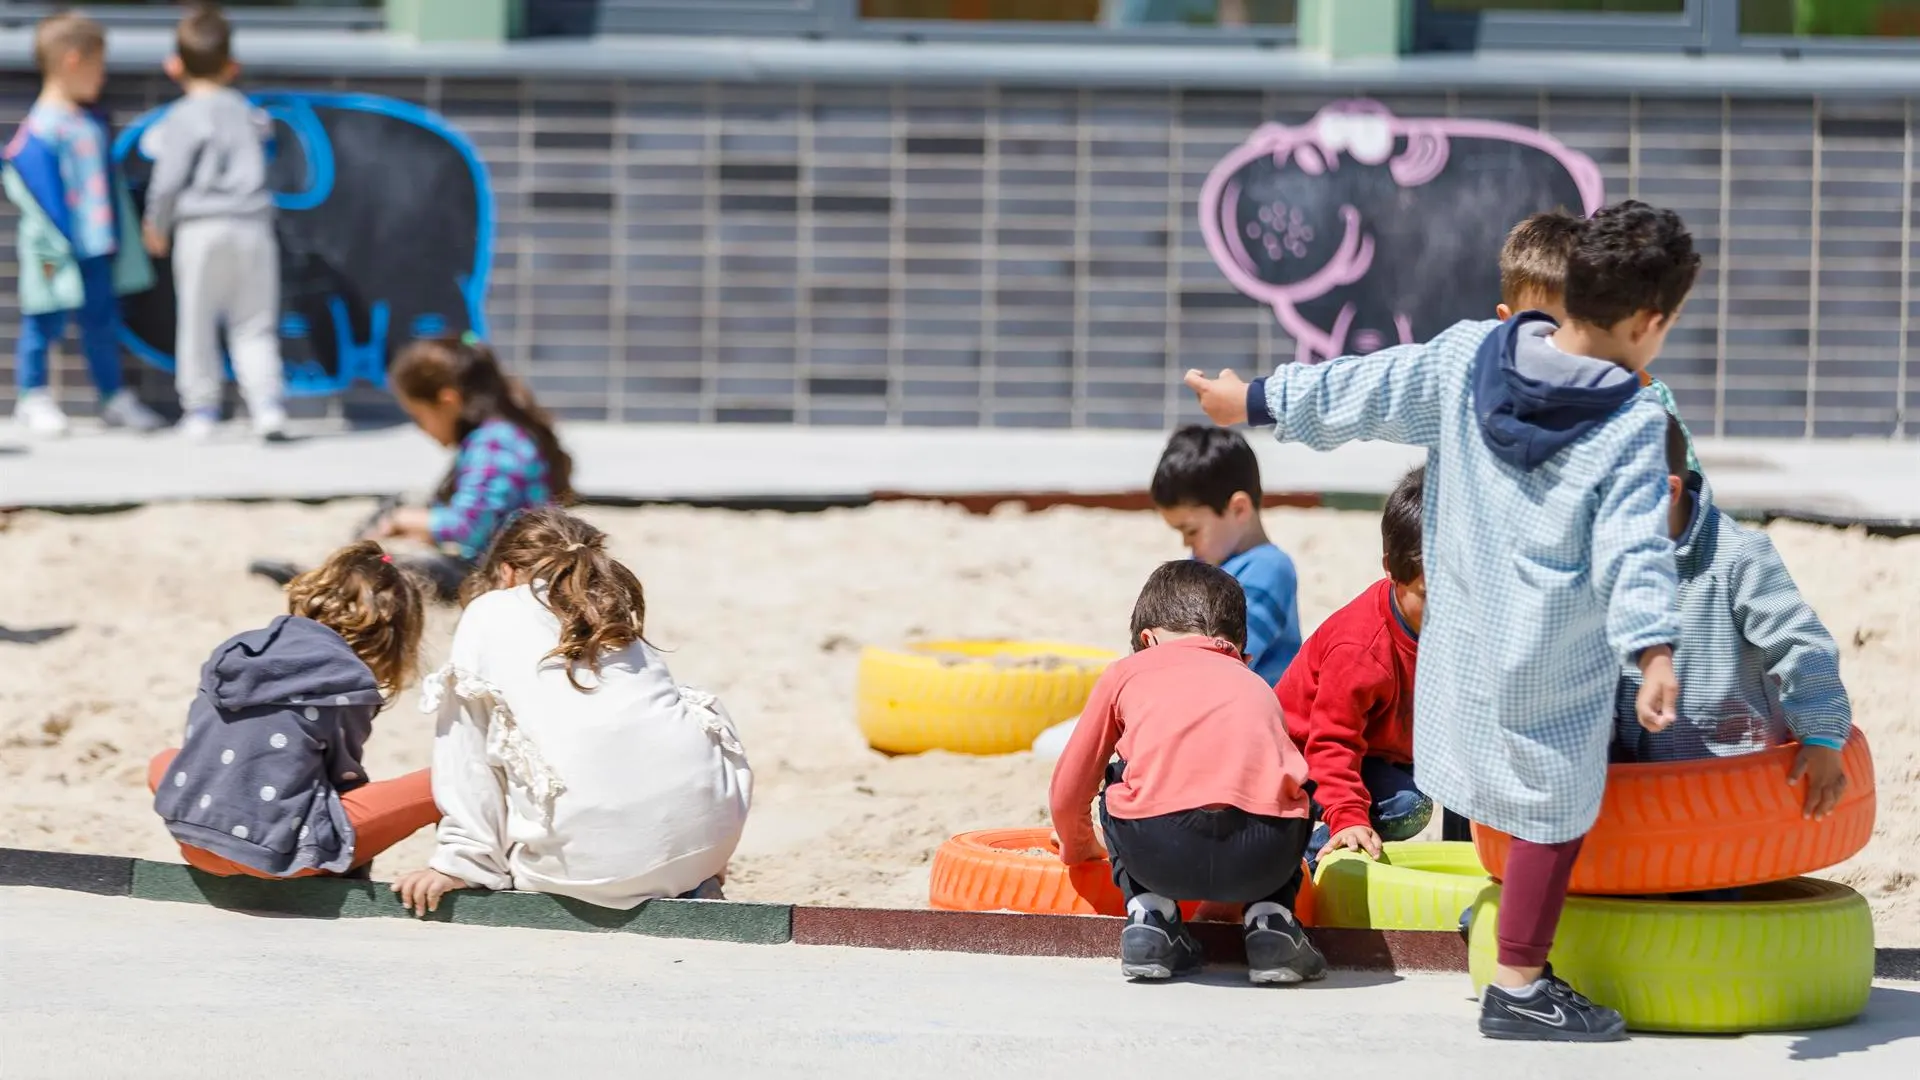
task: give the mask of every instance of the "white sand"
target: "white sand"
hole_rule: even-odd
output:
[[[889,906],[924,905],[931,850],[959,830],[1044,823],[1049,767],[1026,756],[885,758],[866,749],[852,721],[857,647],[926,635],[1051,637],[1121,648],[1134,593],[1155,562],[1182,554],[1155,515],[1067,509],[972,518],[953,508],[899,504],[814,515],[661,509],[590,511],[648,587],[650,637],[666,649],[677,678],[721,694],[740,724],[758,777],[757,805],[728,887],[735,898]],[[177,739],[203,657],[220,640],[280,612],[278,590],[241,572],[250,557],[323,555],[370,508],[349,502],[325,506],[168,505],[97,518],[18,513],[0,533],[0,627],[10,632],[71,625],[71,632],[35,645],[0,637],[0,844],[177,859],[177,850],[150,811],[143,778],[148,757]],[[1920,945],[1920,630],[1911,606],[1920,594],[1920,539],[1895,542],[1790,523],[1771,530],[1788,563],[1842,645],[1859,723],[1874,740],[1881,814],[1874,844],[1833,875],[1862,889],[1875,905],[1882,944]],[[1359,512],[1281,511],[1268,514],[1269,530],[1302,568],[1301,611],[1309,628],[1379,576],[1377,517]],[[426,765],[432,728],[409,696],[379,720],[367,760],[379,776]],[[431,841],[423,832],[378,861],[382,877],[419,864]],[[454,619],[444,612],[430,625],[429,664],[443,652]]]

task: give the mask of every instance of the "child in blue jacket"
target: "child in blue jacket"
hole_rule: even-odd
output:
[[[77,321],[88,368],[102,402],[101,417],[107,424],[145,431],[160,427],[163,421],[123,388],[118,340],[118,297],[151,288],[155,276],[139,239],[139,222],[125,184],[111,164],[109,126],[96,104],[105,76],[105,36],[99,24],[80,15],[62,14],[44,19],[35,30],[35,57],[43,78],[42,92],[6,150],[0,175],[7,197],[20,208],[18,274],[22,320],[18,344],[16,421],[31,433],[51,436],[65,433],[69,421],[49,389],[48,349],[64,335],[69,320]]]

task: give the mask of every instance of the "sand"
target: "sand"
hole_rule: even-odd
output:
[[[728,885],[735,898],[874,906],[924,906],[930,854],[946,836],[968,829],[1044,824],[1049,765],[1027,756],[886,758],[866,748],[851,719],[858,648],[927,636],[1039,636],[1121,648],[1134,593],[1153,564],[1180,555],[1175,536],[1150,514],[1068,509],[974,517],[944,506],[895,504],[810,515],[681,509],[589,510],[648,587],[649,637],[664,647],[677,678],[720,694],[739,723],[757,774],[757,803]],[[12,515],[0,538],[0,752],[0,845],[178,858],[143,789],[147,758],[177,740],[202,660],[216,643],[281,611],[277,589],[240,571],[253,556],[318,557],[369,512],[369,503],[323,505],[164,505],[107,516]],[[1790,567],[1841,643],[1859,724],[1873,738],[1880,796],[1876,839],[1860,857],[1830,872],[1872,900],[1883,945],[1920,945],[1920,710],[1920,625],[1911,608],[1920,591],[1920,538],[1894,542],[1820,527],[1780,524],[1770,530]],[[1301,612],[1309,629],[1379,576],[1377,516],[1333,511],[1274,511],[1267,528],[1301,567]],[[378,721],[367,761],[379,776],[426,765],[432,729],[410,693]],[[381,877],[421,864],[431,837],[421,833],[376,862]],[[454,616],[442,611],[429,626],[429,663],[444,654]]]

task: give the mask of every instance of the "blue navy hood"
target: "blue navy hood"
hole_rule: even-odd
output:
[[[1559,327],[1549,315],[1528,310],[1499,325],[1482,343],[1475,360],[1472,382],[1474,407],[1484,441],[1497,458],[1525,471],[1533,469],[1592,432],[1637,395],[1641,387],[1633,373],[1615,363],[1563,352],[1547,339]]]
[[[264,628],[239,634],[222,644],[203,665],[200,690],[220,709],[233,710],[294,703],[325,702],[330,704],[381,705],[381,695],[372,672],[337,632],[315,621],[297,616],[279,616]]]

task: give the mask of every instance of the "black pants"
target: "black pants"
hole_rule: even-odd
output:
[[[1312,826],[1308,818],[1283,818],[1252,814],[1237,808],[1214,810],[1195,809],[1141,819],[1115,818],[1108,813],[1103,790],[1100,816],[1116,884],[1127,900],[1146,892],[1174,900],[1232,903],[1275,902],[1291,911],[1301,882],[1301,862]],[[1109,765],[1109,783],[1121,776],[1124,763]]]

